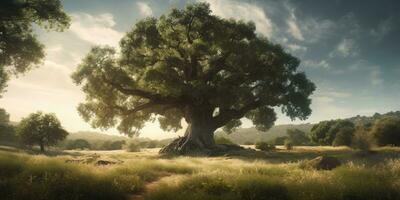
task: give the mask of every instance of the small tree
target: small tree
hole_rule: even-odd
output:
[[[292,150],[293,148],[293,141],[289,140],[291,139],[287,139],[284,141],[284,145],[287,151],[288,150]]]
[[[368,151],[370,150],[372,145],[371,138],[368,132],[362,127],[358,127],[356,130],[352,139],[352,143],[351,147],[354,149],[355,149],[363,151]]]
[[[21,142],[26,145],[39,145],[42,152],[46,151],[45,150],[45,146],[50,146],[54,145],[58,142],[65,139],[68,134],[68,132],[62,128],[61,124],[57,118],[54,114],[45,114],[41,112],[31,114],[27,117],[21,120],[19,124],[17,129],[17,133],[20,138]]]
[[[376,140],[377,144],[381,146],[386,145],[391,145],[400,146],[400,117],[385,117],[377,120],[372,128],[371,132],[374,139]]]
[[[334,146],[349,146],[352,144],[352,140],[354,136],[355,129],[351,127],[343,127],[337,132],[334,140],[332,144]]]

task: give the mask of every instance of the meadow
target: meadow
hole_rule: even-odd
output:
[[[293,150],[289,151],[281,149],[271,152],[256,152],[246,155],[228,155],[213,157],[206,157],[164,156],[157,154],[157,149],[146,149],[141,152],[109,151],[75,151],[53,152],[46,155],[37,155],[33,152],[6,147],[0,147],[0,193],[3,199],[131,199],[168,200],[191,199],[195,200],[216,199],[246,200],[293,199],[309,200],[316,199],[364,199],[400,199],[400,149],[387,147],[376,149],[370,154],[363,154],[345,147],[297,147]],[[332,170],[317,170],[307,167],[307,160],[319,155],[329,155],[340,159],[343,165]],[[94,155],[105,160],[114,160],[121,161],[116,164],[106,165],[99,165],[90,162],[84,163],[67,161],[93,157]]]

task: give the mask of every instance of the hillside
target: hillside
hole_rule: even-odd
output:
[[[259,141],[268,141],[277,137],[286,135],[286,131],[289,129],[297,129],[301,130],[306,133],[309,133],[314,124],[306,123],[308,124],[297,124],[299,125],[294,124],[278,125],[274,126],[269,130],[265,132],[259,131],[254,128],[240,128],[231,134],[227,134],[222,131],[215,133],[219,136],[222,136],[227,138],[238,144],[243,144],[246,142],[251,142],[253,143]],[[400,117],[400,111],[392,111],[384,114],[376,113],[371,116],[362,116],[358,115],[354,117],[342,119],[344,120],[348,120],[356,124],[361,123],[365,124],[366,123],[372,123],[376,120],[385,117],[393,116]]]
[[[265,132],[259,131],[257,129],[253,128],[240,128],[238,129],[234,132],[230,134],[226,134],[225,132],[220,131],[216,133],[218,136],[222,136],[227,138],[238,144],[243,144],[246,142],[251,142],[253,143],[259,141],[268,141],[277,137],[286,135],[286,131],[289,129],[298,129],[303,131],[307,133],[310,131],[313,125],[314,124],[293,124],[277,125],[272,127],[272,128]]]
[[[88,141],[100,141],[98,140],[104,141],[108,141],[125,140],[129,139],[128,137],[121,135],[113,135],[95,132],[87,131],[78,131],[80,132],[71,133],[67,136],[67,140],[84,139]]]

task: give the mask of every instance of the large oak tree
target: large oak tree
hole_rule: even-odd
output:
[[[182,128],[181,119],[185,119],[188,125],[184,137],[179,138],[162,150],[163,152],[186,153],[195,150],[212,150],[216,148],[213,138],[214,131],[221,126],[228,130],[241,125],[240,119],[245,117],[251,120],[258,129],[265,130],[272,126],[276,118],[274,107],[280,107],[285,114],[292,118],[306,119],[311,113],[309,97],[316,88],[303,72],[298,72],[299,60],[288,53],[279,45],[273,44],[266,38],[256,34],[254,23],[224,19],[211,14],[208,3],[197,3],[182,9],[173,9],[169,14],[156,18],[147,18],[138,22],[120,41],[120,53],[110,47],[94,47],[84,59],[72,77],[77,84],[81,85],[86,95],[86,101],[80,105],[78,109],[83,118],[95,127],[106,128],[117,126],[119,131],[129,135],[136,134],[144,126],[145,122],[157,119],[165,130],[178,130]]]
[[[17,75],[25,72],[40,63],[45,55],[44,50],[44,46],[38,41],[34,31],[33,25],[35,24],[48,30],[52,30],[61,31],[68,27],[70,19],[63,10],[60,0],[1,0],[0,3],[0,95],[4,90],[10,75]]]

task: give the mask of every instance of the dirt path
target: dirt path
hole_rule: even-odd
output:
[[[131,200],[144,200],[144,197],[146,193],[149,193],[157,190],[157,188],[161,185],[166,184],[168,185],[177,184],[181,178],[186,176],[188,175],[184,175],[172,174],[171,175],[165,176],[157,180],[146,184],[144,190],[144,191],[139,194],[131,195],[129,195],[128,199]]]

